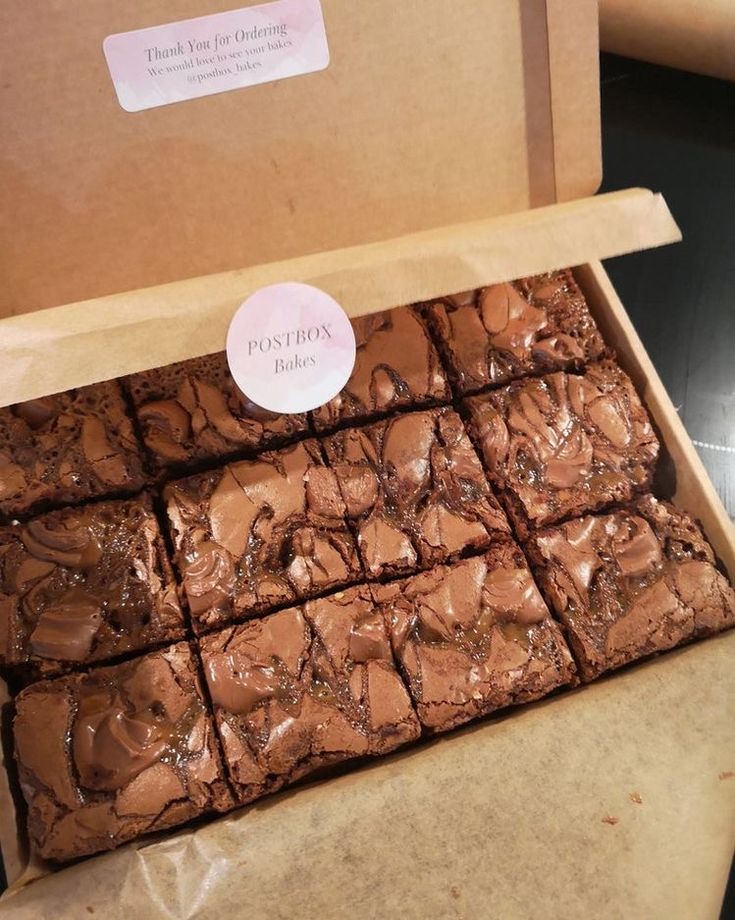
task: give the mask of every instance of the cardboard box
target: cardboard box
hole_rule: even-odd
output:
[[[731,81],[735,80],[735,6],[728,0],[649,0],[645,4],[632,0],[600,0],[600,39],[603,50],[658,64],[703,74]]]
[[[735,578],[732,526],[598,259],[676,240],[679,233],[661,198],[641,189],[590,198],[600,181],[596,15],[591,0],[500,0],[493,4],[425,0],[420,4],[322,2],[332,61],[327,71],[132,115],[119,109],[100,54],[104,35],[226,8],[216,0],[153,2],[134,14],[107,0],[100,0],[73,21],[48,0],[8,22],[9,63],[35,62],[14,91],[10,181],[3,191],[7,270],[0,333],[0,396],[3,404],[217,350],[235,307],[253,290],[275,280],[304,280],[324,288],[355,315],[527,274],[574,264],[599,325],[641,393],[663,440],[668,486],[676,502],[699,518],[731,578]],[[673,653],[502,718],[487,720],[330,781],[288,791],[206,825],[143,841],[51,874],[23,851],[5,770],[0,771],[0,839],[12,888],[0,902],[0,917],[158,916],[358,917],[716,917],[721,900],[735,836],[733,700],[735,633]],[[67,118],[46,119],[50,83]],[[38,36],[39,8],[48,36]]]

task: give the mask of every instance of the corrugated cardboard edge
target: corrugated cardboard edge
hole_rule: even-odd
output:
[[[662,197],[644,189],[631,189],[510,215],[441,228],[380,242],[214,275],[53,308],[0,321],[0,406],[223,349],[230,318],[243,299],[262,286],[284,280],[308,282],[328,292],[353,316],[514,277],[618,255],[679,240],[681,236]]]
[[[735,81],[735,5],[729,0],[604,0],[600,0],[600,43],[604,50],[650,62]]]

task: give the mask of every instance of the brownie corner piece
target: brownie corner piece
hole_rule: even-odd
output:
[[[467,394],[492,386],[502,385],[516,378],[562,370],[576,369],[605,355],[606,348],[583,295],[570,269],[487,286],[479,290],[438,299],[427,305],[428,317],[437,337],[454,385],[460,394]]]
[[[203,699],[194,654],[185,642],[121,664],[33,684],[18,695],[14,722],[15,752],[22,787],[28,806],[28,826],[34,847],[43,858],[61,862],[113,848],[143,834],[177,825],[207,812],[227,810],[233,803],[222,769],[212,722]]]
[[[442,566],[401,581],[375,586],[373,592],[389,625],[392,644],[423,727],[429,732],[440,732],[508,706],[540,698],[558,687],[576,683],[575,667],[558,625],[552,620],[520,549],[513,543],[496,545],[483,556],[465,559],[448,566]]]
[[[156,518],[144,500],[128,499],[54,510],[24,523],[15,522],[0,528],[0,665],[18,667],[34,675],[46,676],[184,638],[185,625],[173,576]]]
[[[228,771],[239,801],[250,802],[326,766],[361,757],[384,754],[418,737],[420,728],[408,694],[394,666],[385,623],[366,586],[357,586],[324,598],[308,601],[303,608],[291,608],[198,639]]]
[[[607,671],[671,648],[698,637],[712,634],[735,625],[735,591],[714,564],[714,555],[696,523],[682,511],[647,494],[629,506],[600,515],[591,515],[541,530],[528,541],[527,549],[547,600],[562,623],[584,680],[591,680]]]
[[[464,400],[475,442],[480,448],[490,480],[496,488],[521,539],[537,528],[568,517],[627,501],[649,489],[660,447],[647,413],[628,376],[611,360],[604,360],[588,366],[582,374],[559,372],[541,377],[520,379],[501,389],[470,397]]]
[[[220,469],[169,483],[164,491],[171,533],[176,550],[175,562],[180,572],[195,631],[201,631],[310,597],[359,580],[362,573],[354,541],[346,522],[344,504],[333,472],[324,465],[318,443],[308,439],[273,452],[264,453],[256,459],[232,462]]]
[[[240,391],[230,374],[225,352],[212,354],[137,373],[124,378],[123,383],[132,401],[146,447],[157,469],[182,468],[192,464],[227,458],[240,451],[253,451],[275,447],[309,432],[308,421],[306,414],[277,414],[257,406]]]
[[[356,341],[355,366],[344,388],[331,400],[311,413],[316,432],[325,432],[345,425],[372,420],[401,408],[428,406],[450,401],[451,393],[439,356],[421,314],[412,306],[404,306],[351,319]]]
[[[21,403],[0,409],[0,518],[11,518],[41,511],[60,505],[111,495],[133,494],[143,488],[144,478],[141,450],[134,433],[117,381],[109,381]]]
[[[337,477],[349,518],[356,532],[358,546],[367,572],[372,576],[395,575],[449,560],[468,550],[482,550],[495,540],[510,538],[509,525],[488,484],[481,465],[459,416],[447,407],[397,415],[363,428],[345,429],[323,440],[328,462]]]

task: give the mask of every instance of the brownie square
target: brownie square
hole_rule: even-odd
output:
[[[142,501],[111,501],[82,507],[56,510],[23,524],[17,522],[0,528],[0,665],[24,665],[32,674],[48,676],[68,669],[183,638],[185,626],[172,573],[155,516]]]
[[[117,382],[110,381],[0,409],[0,518],[12,518],[96,497],[137,493],[143,486],[143,473],[140,451]]]
[[[571,655],[537,588],[520,549],[512,542],[495,545],[487,554],[437,568],[402,581],[373,586],[373,593],[387,620],[394,652],[401,666],[423,728],[438,733],[503,707],[543,697],[555,688],[575,681],[575,670]]]
[[[334,429],[348,423],[373,419],[400,408],[433,405],[450,400],[449,385],[423,319],[414,308],[401,307],[388,311],[352,319],[356,342],[356,360],[353,372],[343,390],[329,402],[311,413],[317,432]]]
[[[124,382],[135,408],[145,444],[158,470],[179,467],[189,464],[227,458],[240,451],[256,450],[281,444],[309,431],[306,414],[279,415],[258,407],[240,391],[230,374],[225,353],[221,352],[128,376]]]
[[[489,386],[502,384],[518,377],[580,367],[587,362],[602,357],[605,346],[584,298],[571,272],[564,270],[523,279],[510,283],[498,284],[444,298],[428,306],[428,316],[457,392],[463,395]]]
[[[697,524],[684,512],[649,495],[641,498],[628,508],[597,516],[592,515],[535,533],[527,548],[544,593],[556,616],[561,619],[584,680],[592,680],[603,672],[701,636],[708,635],[735,625],[735,592],[715,566],[714,555]]]
[[[495,538],[509,537],[510,531],[507,520],[490,490],[480,463],[459,416],[449,407],[399,415],[364,428],[343,430],[325,439],[324,444],[329,464],[336,474],[365,568],[371,576],[390,575],[410,571],[452,558],[465,550],[486,548]]]
[[[361,586],[304,604],[304,609],[292,608],[200,639],[200,648],[225,759],[238,801],[246,803],[326,766],[362,756],[384,754],[419,736],[420,726],[405,688],[395,668],[385,624],[366,586]]]
[[[469,410],[471,430],[481,450],[491,482],[496,486],[519,536],[523,539],[531,530],[617,502],[625,502],[649,487],[660,448],[647,414],[629,378],[610,360],[590,365],[581,376],[562,373],[517,381],[502,389],[467,399],[464,406]]]
[[[18,695],[14,724],[16,757],[22,789],[28,805],[28,826],[32,842],[43,858],[63,861],[115,847],[142,834],[177,825],[203,813],[228,809],[233,804],[223,773],[211,719],[203,701],[194,655],[185,642],[125,663],[33,684]]]
[[[359,579],[361,572],[355,544],[344,519],[345,509],[334,473],[324,465],[318,443],[308,439],[277,452],[263,453],[258,459],[231,463],[223,468],[170,483],[164,491],[176,556],[195,631],[200,631],[321,593]]]

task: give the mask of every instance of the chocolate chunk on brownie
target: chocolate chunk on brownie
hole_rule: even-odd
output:
[[[110,501],[76,508],[59,509],[21,524],[17,522],[0,528],[0,664],[25,666],[34,674],[47,676],[72,668],[183,638],[185,627],[173,577],[155,516],[143,501]]]
[[[238,388],[230,374],[225,353],[221,352],[128,376],[124,382],[133,402],[146,446],[158,468],[168,468],[229,457],[240,451],[256,450],[281,444],[309,431],[306,414],[281,415],[270,412],[252,403]]]
[[[117,382],[111,381],[0,409],[0,518],[11,518],[104,495],[131,494],[143,488],[143,472],[139,445],[134,435]]]
[[[234,789],[241,802],[249,802],[325,766],[363,756],[384,754],[420,735],[419,724],[405,688],[395,668],[385,624],[365,585],[306,603],[303,609],[288,609],[241,626],[231,627],[198,640],[225,758]]]
[[[353,372],[344,388],[336,397],[311,413],[317,432],[332,429],[343,424],[375,418],[403,407],[432,405],[450,400],[449,386],[437,353],[420,314],[411,307],[401,307],[389,311],[360,317],[352,320],[356,341],[356,360]]]
[[[355,544],[345,521],[345,508],[334,473],[324,465],[318,444],[310,439],[253,460],[230,463],[222,469],[171,482],[164,491],[178,565],[196,632],[321,593],[359,579],[361,570]]]
[[[486,555],[439,567],[399,582],[373,586],[373,593],[388,623],[394,652],[401,666],[422,726],[433,732],[442,731],[506,706],[540,698],[556,688],[574,682],[575,671],[571,655],[536,586],[520,549],[510,542],[494,546]]]
[[[628,377],[610,360],[590,365],[581,376],[561,372],[538,378],[527,378],[490,393],[465,400],[475,441],[480,446],[491,482],[495,485],[521,539],[533,529],[612,504],[627,501],[650,486],[659,446],[647,414]]]
[[[403,573],[450,559],[465,550],[486,548],[496,538],[510,537],[507,520],[490,490],[480,463],[458,415],[451,409],[443,408],[399,415],[364,428],[343,430],[325,439],[324,443],[328,461],[339,482],[349,518],[356,532],[358,545],[365,568],[371,576]]]
[[[33,684],[17,697],[14,725],[16,757],[21,786],[28,805],[28,826],[32,842],[42,858],[63,861],[115,847],[142,834],[177,825],[203,813],[228,809],[233,804],[223,774],[211,718],[203,702],[194,655],[185,642],[125,663]]]
[[[518,377],[580,367],[587,362],[602,357],[605,346],[584,298],[571,272],[566,270],[521,279],[515,282],[491,285],[482,289],[443,298],[429,305],[427,313],[455,387],[460,394],[471,393],[491,385],[500,385]]]
[[[544,593],[556,616],[561,619],[584,680],[592,680],[603,672],[701,636],[705,636],[735,625],[735,592],[714,564],[714,555],[696,523],[682,511],[651,496],[643,496],[630,507],[602,515],[592,515],[535,533],[527,548]]]

